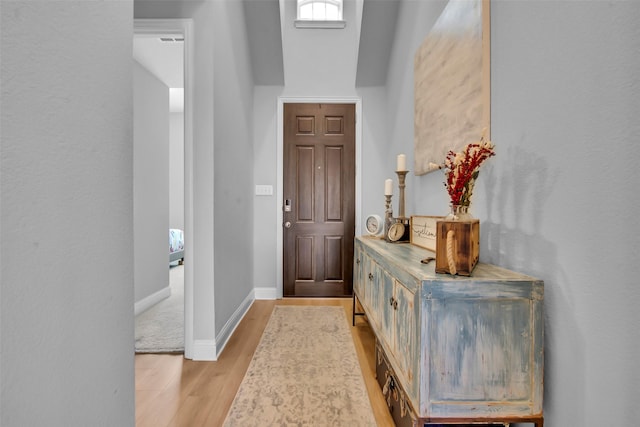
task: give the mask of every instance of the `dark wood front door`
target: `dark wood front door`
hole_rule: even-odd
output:
[[[355,229],[355,104],[285,104],[284,108],[283,227],[283,281],[284,296],[350,296],[352,292],[352,275],[353,245]]]

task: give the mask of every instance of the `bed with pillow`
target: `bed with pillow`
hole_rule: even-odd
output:
[[[170,259],[170,263],[178,261],[181,266],[184,260],[184,234],[183,230],[179,229],[170,229],[169,232]]]

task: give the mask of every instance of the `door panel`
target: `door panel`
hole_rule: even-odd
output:
[[[297,238],[296,244],[297,276],[298,280],[313,280],[313,262],[314,254],[313,256],[314,240],[312,236],[302,236]]]
[[[344,280],[344,274],[342,262],[343,260],[342,248],[344,243],[342,236],[325,236],[325,252],[324,256],[325,268],[325,276],[326,280]]]
[[[284,296],[348,296],[352,295],[353,241],[355,230],[355,106],[351,104],[284,104],[284,200],[290,200],[290,211],[285,210],[283,217],[284,223]]]
[[[314,190],[315,186],[314,177],[315,151],[314,147],[297,147],[296,153],[297,171],[296,187],[297,201],[293,206],[297,206],[296,213],[296,219],[298,222],[305,221],[314,222]]]
[[[343,217],[342,200],[343,202],[342,179],[341,173],[342,167],[342,159],[343,149],[340,147],[327,147],[325,154],[326,161],[325,176],[326,183],[325,188],[326,212],[325,216],[328,221],[342,221]]]

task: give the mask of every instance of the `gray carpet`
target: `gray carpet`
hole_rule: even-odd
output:
[[[171,266],[169,273],[170,279],[171,296],[162,301],[135,317],[135,352],[140,353],[167,353],[184,352],[184,265]]]

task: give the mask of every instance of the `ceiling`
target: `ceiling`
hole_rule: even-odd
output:
[[[356,86],[378,86],[385,85],[390,54],[393,44],[400,0],[361,0],[362,10],[362,18],[360,29]],[[283,52],[281,25],[281,14],[282,0],[244,1],[247,38],[249,45],[254,82],[258,85],[284,85]],[[158,37],[134,35],[133,55],[136,60],[170,88],[183,88],[183,42],[167,37],[170,41],[163,41]]]
[[[400,0],[358,0],[353,3],[362,8],[362,19],[359,26],[360,30],[356,82],[356,86],[382,86],[386,84],[387,73],[390,55],[395,37],[396,25],[400,4]],[[259,85],[284,85],[283,56],[281,10],[284,6],[284,2],[289,0],[251,0],[243,2],[245,14],[247,37],[249,44],[254,81]]]
[[[184,68],[183,63],[183,48],[184,42],[175,40],[174,36],[169,36],[160,38],[155,36],[135,35],[133,42],[133,55],[134,59],[166,85],[170,88],[170,112],[176,112],[183,111],[183,95],[184,79],[183,72]]]
[[[396,0],[364,0],[363,5],[356,79],[356,86],[382,86],[386,85],[388,66],[395,37],[400,2]]]

